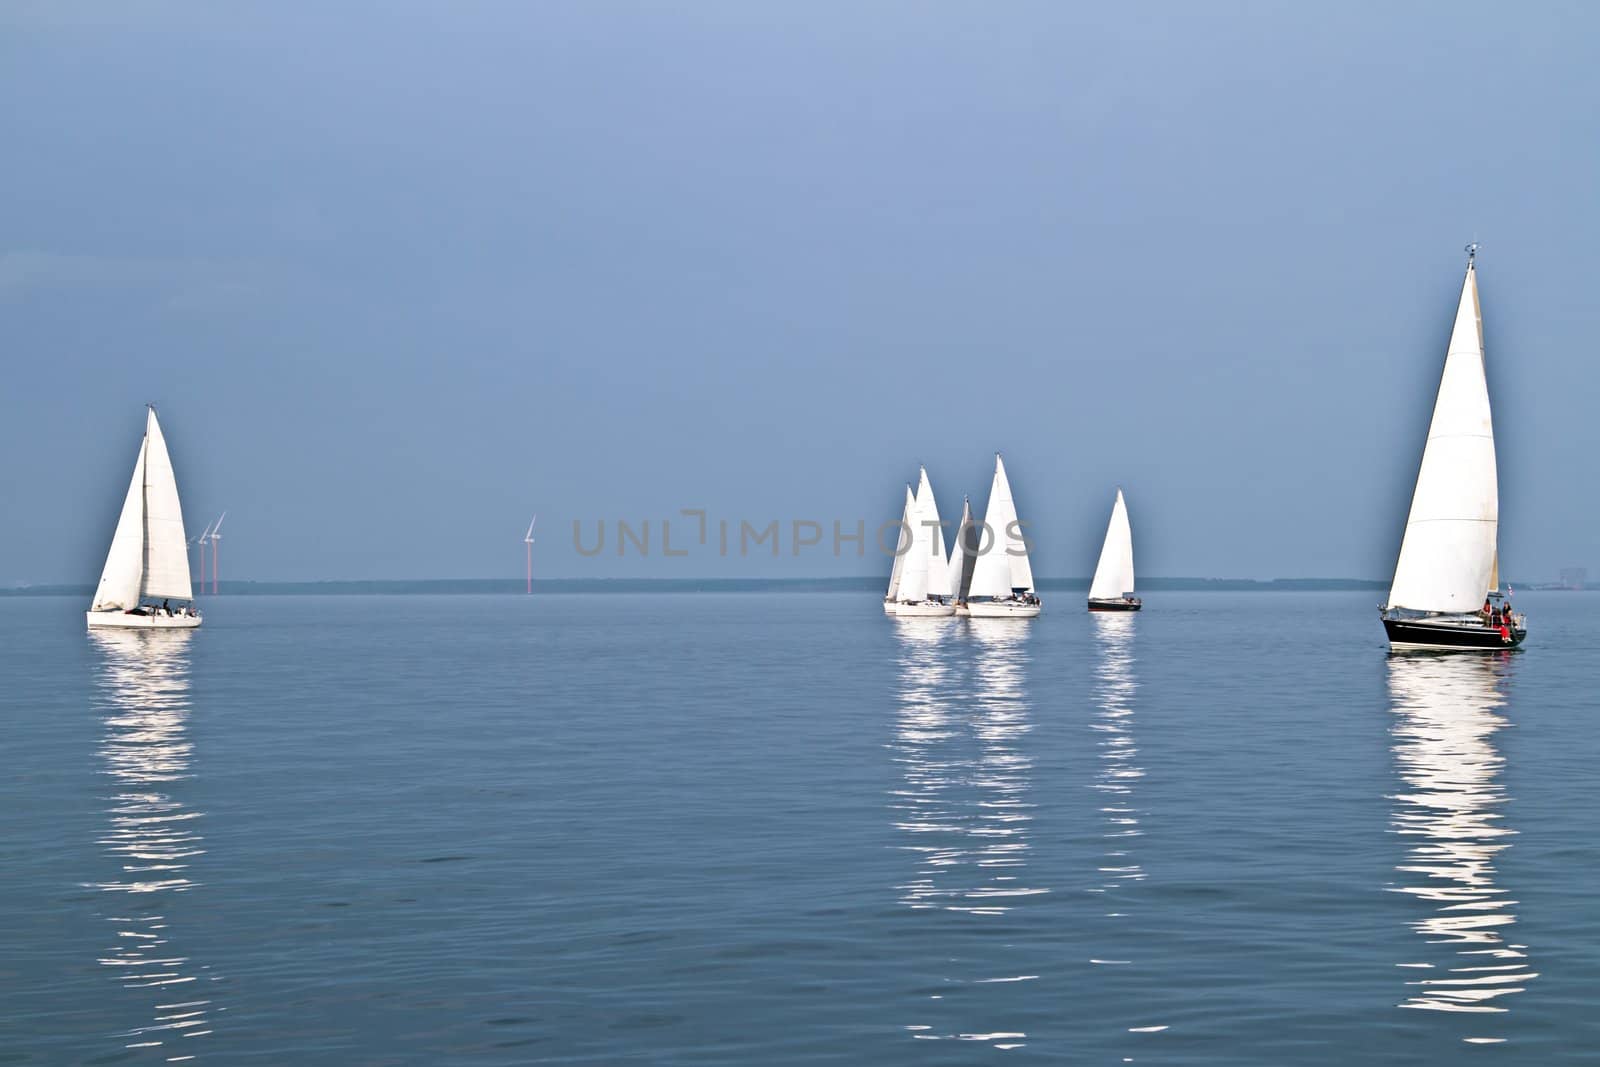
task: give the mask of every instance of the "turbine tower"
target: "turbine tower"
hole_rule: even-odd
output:
[[[537,517],[536,513],[532,519],[523,539],[526,547],[527,563],[527,593],[531,595],[532,591],[532,560],[531,553],[535,538],[532,536]]]
[[[220,539],[220,527],[228,512],[224,511],[210,530],[209,537],[212,547],[212,595],[218,595],[218,543]]]
[[[210,532],[209,524],[200,535],[187,541],[187,546],[199,546],[197,585],[200,593],[204,594],[205,578],[205,543]]]

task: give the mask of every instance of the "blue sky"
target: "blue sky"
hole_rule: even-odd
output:
[[[1464,265],[1461,245],[1476,236],[1500,455],[1505,573],[1540,580],[1569,564],[1600,568],[1600,504],[1589,490],[1600,304],[1593,299],[1600,178],[1600,12],[1578,5],[1453,4],[1007,4],[379,5],[25,4],[0,9],[0,343],[5,362],[3,584],[96,579],[150,399],[160,405],[192,526],[226,508],[225,578],[519,577],[527,515],[540,512],[539,571],[550,576],[873,573],[886,562],[811,549],[799,556],[582,557],[572,548],[571,521],[661,520],[691,506],[734,521],[892,519],[919,461],[927,464],[947,517],[986,492],[993,451],[1004,450],[1041,575],[1089,573],[1116,484],[1127,490],[1143,574],[1386,577],[1392,568]]]

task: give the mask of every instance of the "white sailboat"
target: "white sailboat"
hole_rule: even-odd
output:
[[[90,628],[186,629],[200,626],[201,618],[194,607],[182,515],[174,473],[154,406],[147,408],[147,424],[126,497],[87,620]]]
[[[995,472],[986,509],[983,528],[973,527],[977,537],[967,538],[966,551],[976,553],[964,607],[970,617],[1031,618],[1041,613],[1041,601],[1034,592],[1033,579],[1027,551],[1002,458],[997,452]]]
[[[911,545],[901,569],[894,614],[901,617],[951,616],[956,610],[951,602],[948,570],[936,501],[925,467],[920,472],[918,489],[911,503]]]
[[[1468,245],[1468,265],[1391,590],[1381,612],[1392,648],[1472,649],[1491,650],[1518,646],[1526,636],[1525,618],[1511,611],[1499,594],[1497,469],[1475,266],[1476,245]]]
[[[1088,593],[1088,611],[1139,611],[1143,602],[1133,594],[1135,584],[1130,523],[1122,490],[1118,488],[1101,552]]]

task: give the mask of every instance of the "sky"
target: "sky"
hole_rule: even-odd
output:
[[[0,585],[96,581],[137,450],[146,401],[158,404],[191,528],[228,511],[221,548],[224,579],[521,577],[525,526],[537,511],[536,571],[547,577],[887,574],[886,558],[831,537],[898,518],[906,482],[926,463],[945,518],[986,500],[995,451],[1003,451],[1040,576],[1089,574],[1118,484],[1127,492],[1139,569],[1145,575],[1387,578],[1392,571],[1466,260],[1461,246],[1475,238],[1499,454],[1503,572],[1514,580],[1552,580],[1560,566],[1600,567],[1600,495],[1595,494],[1600,182],[1600,7],[1581,4],[1010,3],[340,4],[50,3],[0,6],[0,359],[2,364]],[[616,521],[652,525],[650,553],[616,550]],[[776,521],[783,540],[739,552],[738,527]],[[794,521],[819,522],[823,544],[792,549]],[[686,556],[661,554],[662,519]]]

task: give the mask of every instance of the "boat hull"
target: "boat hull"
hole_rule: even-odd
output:
[[[969,602],[966,606],[967,616],[974,618],[1010,618],[1017,619],[1037,617],[1041,612],[1043,605],[1004,601],[999,602]]]
[[[189,629],[197,628],[201,623],[200,616],[132,615],[124,612],[110,611],[90,611],[86,613],[88,629],[105,628],[154,630]]]
[[[924,617],[949,617],[955,614],[955,606],[951,604],[941,604],[930,602],[920,603],[901,603],[896,605],[893,614],[897,617],[909,618]]]
[[[1473,651],[1499,651],[1520,646],[1526,636],[1526,628],[1511,630],[1509,639],[1503,637],[1499,629],[1486,626],[1434,621],[1425,619],[1386,619],[1382,621],[1392,648],[1396,650]]]
[[[888,600],[883,601],[883,610],[886,615],[893,616],[898,613],[898,606],[895,601]]]
[[[1101,599],[1091,598],[1086,602],[1089,612],[1135,612],[1142,609],[1142,600],[1131,597]]]

